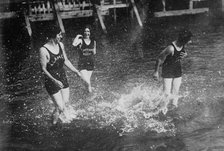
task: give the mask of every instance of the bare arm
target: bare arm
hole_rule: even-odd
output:
[[[163,63],[168,55],[172,54],[172,56],[174,52],[174,48],[171,46],[169,46],[161,52],[158,57],[157,62],[156,60],[155,72],[158,72],[159,70],[159,68]]]
[[[77,35],[73,41],[72,45],[76,47],[77,46],[80,44],[82,44],[82,40],[80,38],[84,36],[81,35]]]
[[[63,84],[58,80],[53,77],[47,70],[47,63],[49,62],[50,58],[49,59],[49,54],[46,49],[47,48],[41,47],[39,51],[40,55],[40,61],[41,67],[44,73],[54,82],[60,87],[62,88],[63,86]]]
[[[174,52],[174,48],[171,46],[169,46],[166,48],[160,53],[156,62],[154,74],[153,75],[154,79],[157,79],[158,81],[159,77],[159,69],[160,67],[163,63],[168,55],[172,54],[172,56]]]
[[[72,64],[68,59],[66,53],[64,49],[64,45],[61,43],[60,42],[61,49],[62,47],[63,55],[65,60],[64,64],[71,70],[80,76],[80,73],[79,72]]]

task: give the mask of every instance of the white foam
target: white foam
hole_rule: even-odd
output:
[[[109,126],[113,126],[118,123],[122,123],[122,132],[130,132],[136,129],[140,128],[144,130],[144,131],[153,130],[159,133],[169,131],[174,131],[174,126],[171,120],[164,120],[162,121],[156,120],[155,116],[157,116],[161,113],[166,114],[168,110],[167,103],[170,98],[163,95],[161,95],[161,90],[157,89],[147,86],[140,85],[140,86],[135,87],[127,94],[120,94],[120,98],[117,99],[112,102],[107,102],[107,100],[104,100],[93,105],[87,105],[83,108],[75,109],[75,107],[70,105],[67,109],[67,114],[66,118],[62,117],[62,122],[67,123],[71,122],[75,119],[95,119],[99,123],[101,127]],[[91,101],[97,101],[96,99]]]

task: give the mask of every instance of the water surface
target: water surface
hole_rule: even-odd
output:
[[[130,26],[126,19],[121,25],[112,26],[108,35],[104,35],[96,28],[93,34],[97,42],[96,68],[92,78],[94,90],[93,94],[88,94],[82,81],[71,72],[67,70],[71,94],[69,111],[71,116],[71,121],[62,121],[54,127],[51,123],[51,114],[53,110],[53,105],[43,86],[43,80],[38,59],[38,48],[43,44],[44,33],[50,23],[40,23],[34,25],[33,45],[30,45],[25,29],[14,33],[3,32],[2,49],[3,58],[1,72],[3,79],[1,83],[1,139],[1,147],[6,150],[62,150],[97,151],[152,151],[156,150],[177,151],[213,151],[224,150],[223,103],[223,91],[224,73],[223,69],[224,29],[220,19],[220,24],[212,24],[206,15],[200,16],[164,18],[156,21],[146,20],[143,30],[136,25]],[[155,62],[155,58],[159,53],[164,48],[176,38],[178,30],[184,27],[190,28],[194,34],[193,43],[186,46],[188,56],[183,62],[184,75],[180,92],[179,107],[168,111],[165,103],[166,99],[160,96],[161,88],[161,82],[153,81],[151,77]],[[65,25],[67,32],[64,42],[67,54],[72,63],[77,67],[77,52],[71,45],[72,40],[81,30],[80,26],[91,21],[81,20],[80,22],[66,21]],[[13,26],[15,28],[18,22],[5,21],[4,31]],[[143,54],[138,53],[143,49]],[[19,36],[21,31],[23,36]]]

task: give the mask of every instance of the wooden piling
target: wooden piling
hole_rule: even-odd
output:
[[[192,10],[193,8],[193,2],[194,1],[190,0],[189,5],[189,9]]]
[[[107,33],[106,27],[104,23],[102,15],[99,7],[98,6],[94,6],[96,7],[97,15],[99,19],[101,26],[105,34],[106,33]]]
[[[162,0],[163,6],[163,11],[158,12],[154,12],[154,16],[157,17],[173,16],[177,16],[190,14],[194,14],[205,13],[209,11],[209,7],[199,8],[194,8],[194,2],[206,1],[204,0],[189,0],[189,7],[188,9],[176,10],[165,10],[166,4],[165,5],[165,0]],[[222,0],[223,1],[224,3],[224,0]]]
[[[30,22],[28,15],[29,15],[28,12],[29,10],[26,9],[26,7],[23,7],[23,13],[26,25],[26,28],[30,37],[32,36],[32,30]],[[28,0],[25,2],[29,4],[29,1]],[[29,7],[28,9],[30,9]],[[25,5],[24,4],[24,6],[25,6]],[[28,4],[28,6],[29,6],[29,5]]]
[[[59,7],[56,1],[54,0],[52,0],[53,11],[56,17],[60,28],[63,34],[64,32],[65,34],[65,31],[62,19],[59,13]]]
[[[117,19],[116,8],[113,9],[114,13],[114,19],[115,25],[117,23]],[[115,8],[116,2],[116,0],[113,0],[113,4]]]
[[[143,25],[139,14],[135,3],[134,0],[131,0],[131,3],[133,7],[134,11],[135,14],[138,22],[141,28]]]
[[[85,17],[89,17],[94,16],[93,12],[94,10],[92,6],[95,6],[96,10],[97,17],[104,32],[107,33],[106,27],[104,23],[104,17],[110,14],[112,8],[115,25],[117,21],[117,9],[122,8],[128,8],[132,5],[131,15],[132,17],[136,16],[138,24],[142,27],[143,26],[141,18],[136,5],[135,0],[100,0],[99,2],[87,0],[31,0],[33,1],[27,0],[24,2],[26,0],[17,0],[22,2],[26,6],[27,6],[26,15],[24,12],[25,21],[26,25],[29,35],[32,35],[31,22],[39,21],[56,20],[59,25],[62,32],[65,33],[64,25],[62,20],[65,19]],[[154,12],[154,17],[176,16],[180,15],[204,13],[209,11],[209,7],[199,8],[194,8],[194,2],[200,2],[205,0],[189,0],[189,8],[180,10],[166,10],[166,0],[161,0],[163,5],[163,10],[158,12]],[[16,17],[19,17],[17,11],[12,12],[0,12],[0,19],[4,19]],[[222,10],[224,13],[224,0],[221,0],[222,4]]]
[[[224,0],[222,0],[222,10],[224,13]]]
[[[166,10],[166,0],[162,0],[163,10],[164,13]]]
[[[26,26],[29,36],[32,36],[32,31],[30,22],[28,17],[26,13],[24,11],[24,15]]]

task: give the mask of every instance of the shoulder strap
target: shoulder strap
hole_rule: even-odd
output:
[[[52,54],[50,50],[45,46],[42,46],[49,52],[47,53]]]
[[[175,45],[172,43],[171,44],[173,47],[175,52],[176,48]]]
[[[58,42],[59,48],[60,53],[63,53],[62,50],[60,42],[59,44]]]

